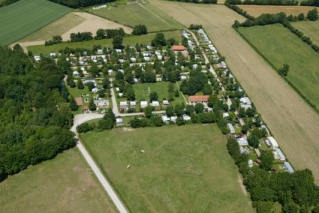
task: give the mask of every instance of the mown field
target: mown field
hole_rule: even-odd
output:
[[[287,29],[279,24],[274,24],[276,25],[260,26],[245,28],[239,28],[239,32],[248,40],[249,40],[254,47],[278,69],[282,67],[284,63],[290,65],[289,73],[287,77],[307,98],[316,105],[319,106],[319,72],[317,68],[319,65],[318,55],[315,51]]]
[[[319,45],[319,35],[318,37],[319,29],[319,21],[305,21],[301,22],[291,22],[292,25],[299,30],[305,34],[303,35],[310,37],[310,38],[314,44]]]
[[[146,25],[149,32],[168,30],[176,29],[180,29],[183,27],[170,16],[166,14],[151,4],[147,3],[125,4],[119,4],[115,7],[110,5],[117,4],[116,3],[108,4],[108,7],[103,9],[93,10],[91,6],[86,9],[89,12],[108,19],[128,26],[133,27],[137,25],[142,24]]]
[[[235,20],[243,22],[245,18],[222,5],[212,5],[186,4],[175,2],[156,0],[150,0],[150,2],[186,26],[195,23],[201,23],[204,27],[210,38],[221,54],[225,56],[227,64],[256,106],[258,111],[262,114],[263,120],[267,123],[289,160],[296,169],[310,168],[314,175],[317,183],[319,183],[319,169],[317,165],[319,164],[319,142],[318,144],[319,133],[318,129],[319,123],[319,116],[276,72],[236,31],[231,27]]]
[[[21,0],[18,2],[2,8],[0,8],[0,18],[1,22],[0,39],[0,45],[7,45],[19,40],[41,28],[61,17],[65,15],[71,11],[71,9],[58,4],[53,3],[49,1],[37,0]]]
[[[74,149],[66,151],[59,155],[54,159],[29,168],[16,175],[13,176],[0,183],[0,212],[28,213],[43,212],[53,212],[57,213],[74,212],[84,213],[91,212],[106,212],[113,213],[118,212],[111,202],[82,157],[76,147]]]
[[[95,40],[80,42],[73,42],[75,43],[66,42],[55,45],[49,46],[40,45],[36,46],[31,46],[27,47],[28,51],[30,51],[34,54],[37,55],[41,53],[45,54],[49,54],[51,52],[57,52],[66,48],[66,47],[73,48],[91,48],[95,45],[100,45],[103,47],[112,47],[112,43],[113,39],[105,39],[103,40]],[[123,44],[124,45],[134,45],[134,47],[136,43],[143,44],[151,44],[151,42],[155,37],[156,33],[148,33],[150,34],[139,36],[130,36],[124,37]],[[181,41],[181,32],[179,31],[169,31],[164,33],[166,39],[171,38],[173,38],[177,40],[177,41]]]
[[[81,136],[86,146],[93,155],[96,161],[103,169],[111,181],[116,190],[132,212],[204,212],[222,213],[227,212],[254,212],[247,196],[243,192],[238,181],[238,171],[227,151],[224,137],[216,125],[189,125],[185,126],[169,126],[158,128],[147,128],[128,131],[128,129],[119,128],[111,131],[86,133]],[[142,149],[146,153],[140,153]],[[131,165],[130,169],[126,168]]]
[[[261,15],[263,13],[268,13],[273,14],[281,12],[283,12],[287,14],[287,16],[290,15],[297,16],[301,13],[302,13],[306,16],[309,10],[311,10],[315,7],[305,6],[283,6],[265,5],[237,5],[245,11],[247,11],[247,13],[255,17],[257,17]]]

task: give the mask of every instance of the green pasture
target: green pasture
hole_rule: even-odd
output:
[[[122,2],[121,4],[113,3],[107,5],[109,7],[95,10],[91,7],[86,8],[86,12],[87,11],[91,13],[108,19],[128,26],[133,27],[137,25],[142,24],[146,26],[149,32],[154,32],[166,30],[181,29],[184,27],[181,24],[156,7],[149,3],[143,3],[138,0],[138,3],[132,4],[126,4]]]
[[[41,163],[35,166],[31,166],[18,174],[9,177],[4,181],[0,183],[0,212],[24,213],[47,212],[65,213],[66,212],[103,212],[116,213],[116,209],[100,185],[77,148],[60,153],[56,158]]]
[[[149,212],[159,213],[176,212],[206,212],[223,213],[228,212],[245,213],[254,212],[249,199],[243,192],[238,181],[238,171],[226,148],[226,140],[216,125],[195,125],[177,126],[173,125],[155,128],[132,129],[122,128],[117,128],[110,131],[85,133],[81,135],[84,143],[109,179],[115,189],[131,211],[140,213]],[[128,164],[132,167],[127,168]]]
[[[33,53],[35,55],[44,54],[48,54],[52,52],[56,53],[66,48],[67,47],[75,49],[78,48],[86,48],[90,49],[95,45],[100,45],[103,47],[112,47],[112,43],[113,39],[104,39],[102,40],[95,40],[70,43],[72,42],[65,42],[58,44],[50,46],[39,45],[37,46],[29,46],[27,49]],[[124,37],[123,41],[123,45],[136,45],[136,43],[143,44],[151,44],[151,42],[155,37],[156,33],[150,33],[146,35],[136,36],[128,36]],[[173,38],[178,41],[181,41],[181,34],[179,30],[174,31],[164,32],[163,32],[165,36],[166,39]]]
[[[307,36],[311,39],[314,44],[319,45],[319,35],[318,37],[319,29],[319,21],[302,21],[300,22],[291,22],[292,25],[300,31],[306,36]]]
[[[45,0],[21,0],[18,2],[2,8],[0,8],[0,24],[1,28],[0,33],[0,45],[8,45],[25,37],[70,12],[73,9]]]
[[[308,99],[317,106],[319,106],[319,69],[318,71],[319,63],[319,59],[318,61],[319,54],[315,52],[312,48],[295,35],[278,23],[273,25],[259,26],[238,29],[241,34],[277,69],[282,68],[283,64],[288,64],[290,67],[287,79]]]

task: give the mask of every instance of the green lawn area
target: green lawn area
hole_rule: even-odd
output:
[[[108,5],[108,7],[102,9],[94,10],[90,7],[86,8],[86,12],[87,11],[91,13],[108,19],[128,26],[133,27],[137,25],[142,24],[146,26],[149,32],[154,32],[166,30],[182,29],[184,27],[180,23],[156,7],[149,3],[141,3],[140,2],[136,4],[126,4],[122,2],[121,4],[113,3]]]
[[[20,0],[20,1],[0,9],[1,30],[0,31],[0,45],[8,45],[25,37],[70,12],[73,9],[57,4],[53,3],[49,1],[39,0]]]
[[[133,84],[133,88],[135,92],[136,100],[138,101],[145,100],[149,101],[149,94],[148,87],[150,90],[150,92],[157,92],[158,96],[158,100],[161,101],[165,98],[168,100],[169,96],[168,90],[169,82],[158,82],[156,83],[149,83],[137,84]],[[185,103],[185,102],[181,94],[181,92],[179,97],[175,97],[174,104],[174,105],[180,103],[178,104]],[[175,84],[175,89],[177,89],[177,87]]]
[[[277,68],[281,68],[284,64],[288,64],[290,67],[287,79],[296,87],[300,90],[303,95],[316,105],[319,106],[319,71],[318,69],[319,65],[318,54],[314,50],[295,35],[278,23],[273,25],[259,26],[243,28],[239,28],[239,32],[266,58]]]
[[[38,55],[42,53],[44,54],[48,54],[52,52],[57,52],[66,48],[67,47],[76,49],[77,48],[90,48],[90,49],[95,45],[100,45],[103,47],[112,47],[112,43],[113,39],[105,39],[103,40],[95,40],[80,42],[76,42],[72,43],[68,42],[64,42],[56,45],[48,46],[41,45],[35,46],[31,46],[27,48],[29,52],[30,50],[34,55]],[[136,43],[143,44],[151,44],[151,42],[155,37],[156,33],[148,33],[150,34],[139,36],[130,36],[124,37],[123,44],[124,45],[135,45]],[[164,32],[165,37],[166,39],[173,38],[178,41],[181,41],[181,31],[178,30],[174,31]]]
[[[319,21],[303,21],[299,22],[291,22],[292,25],[303,33],[304,33],[304,35],[309,37],[312,41],[314,44],[319,45],[319,35],[318,37],[319,29]]]
[[[116,128],[111,131],[97,132],[91,132],[81,135],[84,143],[93,155],[96,161],[107,175],[111,181],[114,187],[129,208],[131,212],[166,212],[206,212],[223,213],[228,212],[245,213],[254,212],[250,203],[249,197],[245,196],[238,182],[238,171],[226,148],[226,140],[216,125],[195,125],[175,126],[152,128],[135,129],[128,131],[130,129]],[[132,165],[128,170],[127,165]],[[140,153],[142,149],[146,153]]]
[[[100,185],[76,147],[60,154],[55,158],[37,165],[32,166],[16,175],[8,177],[6,180],[0,183],[0,212],[28,213],[43,212],[53,212],[57,213],[74,212],[108,212],[113,213],[117,212],[115,208]]]

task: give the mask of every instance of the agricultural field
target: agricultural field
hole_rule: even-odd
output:
[[[0,41],[0,45],[7,45],[12,43],[25,37],[61,17],[65,15],[71,11],[71,9],[67,7],[47,1],[39,0],[21,0],[18,2],[2,8],[0,8],[0,18],[1,22]]]
[[[297,16],[301,13],[302,13],[306,16],[309,10],[311,10],[315,7],[307,6],[284,6],[264,5],[239,5],[237,6],[241,8],[245,11],[252,16],[257,17],[264,13],[277,14],[275,13],[283,12],[287,14],[288,17],[290,15]]]
[[[91,132],[81,135],[84,143],[93,155],[97,163],[101,166],[116,190],[131,212],[216,212],[246,212],[254,212],[248,197],[244,195],[245,190],[241,187],[237,169],[227,151],[224,137],[216,125],[188,125],[184,126],[169,126],[158,128],[146,128],[133,130],[125,128],[117,128],[111,131],[99,132]],[[128,170],[127,165],[132,165]],[[142,149],[146,153],[140,153]]]
[[[41,53],[46,54],[50,54],[48,53],[53,52],[58,53],[58,51],[67,47],[72,48],[90,48],[90,49],[95,45],[100,45],[103,47],[112,47],[112,43],[113,39],[106,39],[102,40],[95,40],[80,42],[68,43],[68,42],[57,44],[58,45],[46,46],[42,45],[32,46],[27,47],[28,51],[31,51],[34,55],[38,55]],[[124,37],[123,41],[123,45],[131,45],[135,46],[137,44],[135,43],[144,44],[151,44],[151,42],[155,37],[156,33],[150,33],[146,35],[136,36],[130,36]],[[181,41],[181,32],[177,30],[178,31],[172,31],[164,32],[165,37],[166,39],[171,38],[173,38],[178,41]]]
[[[319,29],[319,21],[304,21],[300,22],[291,22],[292,25],[300,31],[304,33],[304,35],[309,37],[312,41],[314,44],[319,45],[319,35],[318,37]]]
[[[149,32],[180,29],[183,27],[170,16],[166,14],[146,1],[142,2],[138,1],[134,4],[129,4],[125,3],[119,4],[116,3],[108,4],[108,7],[95,10],[91,7],[86,8],[87,11],[91,13],[128,26],[133,27],[140,24],[145,24]]]
[[[314,175],[317,185],[319,182],[319,147],[318,141],[319,135],[318,129],[319,123],[319,116],[276,72],[231,26],[235,20],[243,22],[245,18],[224,6],[219,5],[184,4],[179,2],[175,2],[155,0],[150,0],[151,3],[172,16],[178,21],[186,26],[196,23],[201,23],[214,44],[221,54],[225,56],[228,65],[235,76],[241,84],[258,109],[270,129],[276,138],[289,160],[296,169],[310,168]]]
[[[59,154],[54,160],[45,161],[38,165],[29,168],[16,175],[10,177],[0,183],[0,212],[30,213],[39,212],[106,212],[113,213],[117,212],[115,208],[97,181],[76,147],[75,148]]]

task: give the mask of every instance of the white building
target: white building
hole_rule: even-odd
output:
[[[266,141],[265,141],[267,145],[272,147],[273,150],[277,149],[279,146],[275,139],[272,137],[267,137]]]
[[[141,108],[144,108],[148,106],[148,102],[146,101],[141,101],[140,104]]]
[[[240,146],[248,146],[249,145],[247,140],[244,138],[237,138],[237,142],[239,145]]]
[[[227,123],[227,127],[230,131],[230,134],[235,134],[235,129],[231,123]]]
[[[284,163],[284,167],[287,172],[292,173],[294,172],[294,170],[289,162],[285,161]]]

